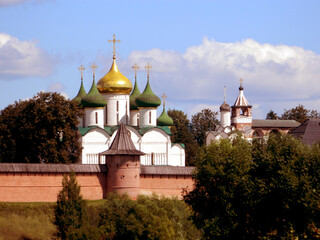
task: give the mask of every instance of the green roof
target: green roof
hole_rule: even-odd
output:
[[[131,126],[129,126],[137,130],[141,136],[142,136],[150,130],[154,128],[156,128],[160,129],[166,133],[166,134],[171,135],[171,133],[170,129],[166,126],[150,126],[142,128]],[[96,126],[91,126],[89,127],[79,127],[78,129],[81,136],[83,136],[89,132],[91,130],[96,128],[100,129],[102,129]],[[110,136],[120,127],[118,126],[105,126],[103,130]]]
[[[161,114],[157,119],[157,125],[160,126],[172,126],[173,124],[173,119],[169,116],[168,115],[166,111],[165,112],[165,107],[164,105],[163,110]]]
[[[135,78],[135,83],[134,88],[130,96],[130,110],[138,110],[138,107],[136,103],[136,98],[141,95],[141,93],[138,88],[137,84],[137,80]]]
[[[103,107],[108,104],[107,103],[106,99],[100,94],[95,83],[95,79],[93,79],[93,82],[91,88],[89,92],[81,101],[81,105],[85,107]]]
[[[81,85],[78,93],[76,97],[73,99],[71,100],[77,103],[77,105],[81,105],[81,101],[83,97],[84,98],[87,94],[83,86],[83,80],[81,80]]]
[[[139,107],[158,107],[161,103],[161,102],[160,98],[155,95],[152,90],[150,86],[149,80],[148,78],[147,84],[143,92],[140,96],[136,98],[136,103],[138,106]]]

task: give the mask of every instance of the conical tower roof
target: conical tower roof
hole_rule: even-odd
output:
[[[140,96],[141,94],[140,90],[139,89],[137,84],[137,80],[135,79],[134,89],[133,90],[130,96],[130,110],[138,110],[138,105],[136,103],[136,98]]]
[[[142,94],[136,98],[136,103],[138,107],[158,107],[161,103],[161,101],[159,97],[154,94],[150,86],[149,79],[148,77],[146,88],[145,86],[145,88]]]
[[[172,126],[173,124],[173,120],[167,113],[165,109],[165,104],[163,107],[163,110],[161,114],[157,119],[157,125],[160,126]]]
[[[93,82],[90,90],[86,96],[81,100],[81,105],[85,107],[103,107],[108,104],[107,103],[106,99],[100,94],[95,83],[95,78],[93,78]]]
[[[144,153],[136,149],[128,133],[128,131],[123,123],[122,122],[115,137],[110,147],[107,151],[100,153],[102,155],[145,155]]]
[[[112,65],[108,73],[98,81],[97,87],[100,93],[105,93],[126,94],[130,94],[130,93],[132,89],[132,85],[131,81],[120,72],[118,68],[115,60],[115,56],[114,56]]]
[[[83,86],[83,80],[81,80],[81,85],[79,91],[77,95],[72,101],[73,101],[77,103],[77,105],[81,105],[81,101],[87,94]]]
[[[248,102],[244,95],[243,91],[244,89],[242,83],[242,79],[240,79],[239,95],[238,96],[234,104],[235,107],[251,107],[251,106]]]

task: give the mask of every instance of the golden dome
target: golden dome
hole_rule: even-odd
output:
[[[100,79],[97,85],[97,87],[100,93],[115,93],[126,94],[130,94],[131,91],[133,87],[131,81],[127,78],[119,71],[114,57],[113,62],[113,63],[109,71],[105,76]]]

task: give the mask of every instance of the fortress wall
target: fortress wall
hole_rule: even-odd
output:
[[[190,174],[189,176],[183,175],[146,175],[142,174],[141,176],[140,174],[140,194],[149,195],[153,193],[158,194],[156,195],[161,195],[173,197],[174,196],[180,198],[178,199],[182,199],[182,191],[185,187],[186,188],[190,191],[193,187],[193,182],[192,177]]]
[[[0,201],[9,202],[54,202],[57,200],[57,196],[62,187],[62,183],[63,173],[0,173]],[[76,173],[76,179],[81,188],[81,193],[85,199],[93,200],[102,199],[105,194],[104,189],[106,189],[106,175],[103,173]]]

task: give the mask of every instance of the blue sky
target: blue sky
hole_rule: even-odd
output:
[[[280,115],[285,110],[301,104],[310,109],[320,110],[320,13],[320,1],[266,1],[242,1],[188,0],[138,1],[52,0],[0,0],[0,110],[17,100],[29,98],[41,91],[58,91],[71,98],[77,94],[80,82],[80,74],[77,69],[81,63],[86,67],[84,74],[85,87],[88,92],[92,82],[92,73],[89,66],[94,62],[98,65],[96,77],[98,81],[109,70],[112,60],[112,46],[108,41],[114,33],[121,42],[117,47],[117,61],[120,71],[133,82],[134,73],[131,67],[135,62],[139,65],[138,80],[139,89],[143,92],[146,82],[146,73],[144,67],[148,61],[152,66],[150,80],[153,91],[159,96],[166,92],[167,97],[167,108],[174,108],[182,110],[190,116],[204,108],[210,108],[216,111],[223,101],[223,87],[227,85],[227,101],[231,106],[237,97],[240,78],[244,78],[245,96],[253,107],[253,118],[263,118],[271,108]]]

